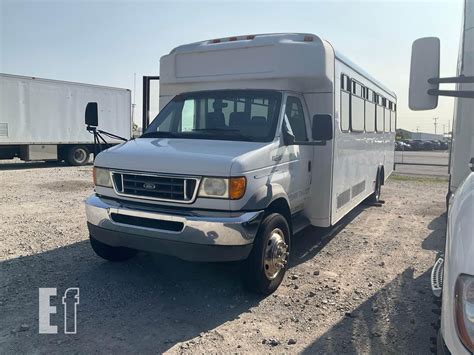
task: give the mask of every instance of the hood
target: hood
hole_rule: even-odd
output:
[[[191,139],[145,138],[138,138],[103,151],[97,156],[95,162],[96,166],[108,168],[139,171],[161,173],[214,176],[229,176],[233,162],[237,158],[251,151],[256,151],[269,143],[265,143],[234,141]]]

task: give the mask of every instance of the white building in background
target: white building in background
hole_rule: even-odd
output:
[[[427,133],[423,132],[411,132],[411,139],[416,140],[428,141],[429,140],[445,140],[445,139],[444,135],[440,134]]]

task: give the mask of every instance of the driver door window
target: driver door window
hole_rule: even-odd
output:
[[[307,137],[306,124],[303,107],[301,102],[299,98],[292,96],[288,96],[285,111],[285,115],[292,131],[295,137],[295,141],[308,141]]]

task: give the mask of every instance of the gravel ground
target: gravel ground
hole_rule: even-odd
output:
[[[158,255],[142,254],[124,263],[109,263],[95,256],[88,243],[83,200],[92,191],[91,167],[69,167],[40,164],[0,165],[0,353],[169,352],[173,353],[234,352],[371,353],[430,353],[430,339],[435,333],[430,323],[435,322],[429,280],[429,273],[437,252],[443,248],[445,221],[444,209],[445,181],[422,178],[393,177],[383,189],[384,204],[380,206],[360,206],[333,228],[307,230],[294,237],[291,267],[284,282],[274,295],[264,298],[243,291],[240,281],[239,264],[196,264]],[[38,334],[38,287],[58,287],[58,296],[50,300],[58,306],[58,314],[51,316],[51,323],[58,324],[59,335]],[[63,335],[61,295],[69,287],[80,287],[76,335]]]

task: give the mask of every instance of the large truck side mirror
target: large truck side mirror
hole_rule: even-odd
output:
[[[314,141],[325,141],[333,139],[333,133],[332,116],[328,114],[317,114],[313,116],[312,127],[312,137]]]
[[[85,123],[87,126],[96,127],[98,126],[98,106],[97,102],[89,102],[86,107],[85,114]]]
[[[420,38],[414,41],[412,47],[409,90],[409,108],[412,110],[427,110],[436,108],[438,104],[438,95],[432,95],[428,94],[428,90],[439,90],[439,83],[430,79],[439,78],[440,66],[440,42],[439,38],[433,37],[426,37]]]

